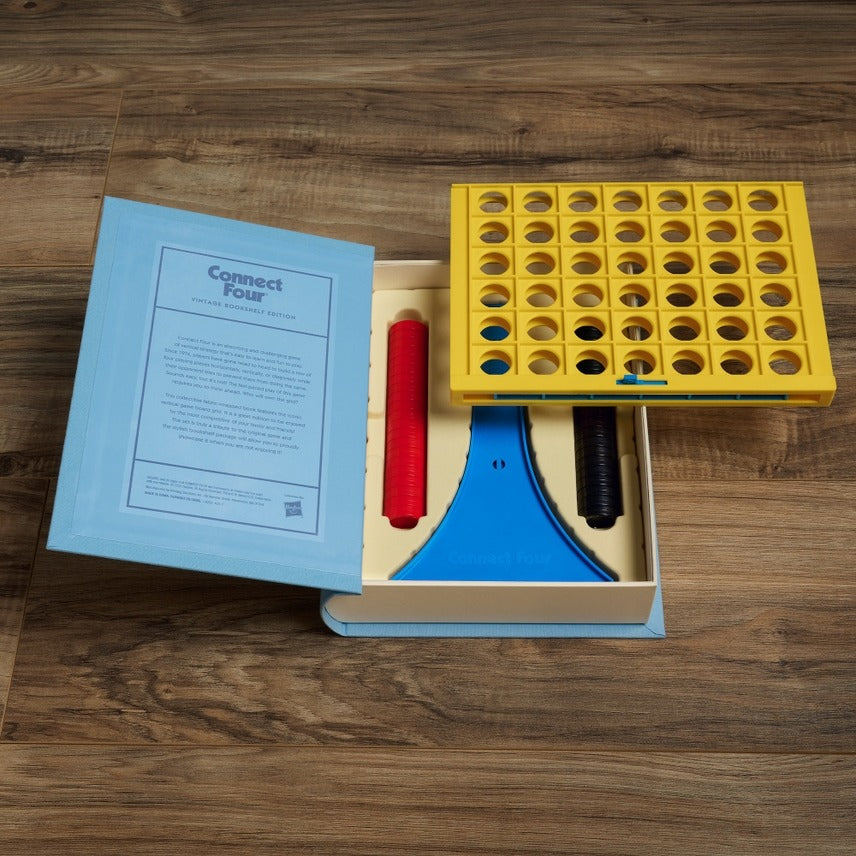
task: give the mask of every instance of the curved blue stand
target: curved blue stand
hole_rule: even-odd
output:
[[[532,466],[525,424],[525,408],[504,406],[482,406],[472,408],[471,442],[466,467],[456,495],[444,518],[426,543],[393,578],[408,580],[566,582],[614,581],[614,577],[581,548],[553,513],[542,491]]]

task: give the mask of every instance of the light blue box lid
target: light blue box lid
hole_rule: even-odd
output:
[[[361,566],[366,424],[373,247],[155,205],[108,197],[105,202],[48,546],[53,549],[347,592],[361,591]]]

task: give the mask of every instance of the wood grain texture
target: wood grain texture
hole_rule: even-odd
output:
[[[66,4],[53,0],[6,0],[0,8],[0,31],[7,35],[0,63],[0,84],[20,87],[194,85],[240,84],[254,87],[297,81],[305,84],[332,83],[341,86],[370,82],[414,87],[427,80],[501,87],[506,80],[529,80],[536,85],[565,85],[569,80],[589,85],[638,80],[656,82],[773,82],[805,80],[807,65],[817,81],[851,81],[856,14],[850,4],[798,2],[687,3],[674,0],[657,4],[543,1],[523,11],[518,4],[480,0],[463,5],[447,0],[417,5],[405,0],[370,0],[366,2],[294,0],[284,5],[273,0],[244,4],[174,0],[147,4],[111,2],[108,16],[98,0]]]
[[[104,179],[120,98],[117,92],[66,91],[60,96],[29,92],[4,94],[0,125],[0,178],[2,182],[4,218],[0,236],[0,265],[36,264],[42,265],[85,264],[90,260]]]
[[[714,494],[689,521],[680,513],[687,486],[674,485],[661,524],[668,639],[649,645],[615,640],[348,640],[334,637],[321,625],[317,592],[40,551],[34,569],[24,636],[2,739],[17,742],[195,743],[278,742],[293,745],[330,745],[582,749],[725,749],[729,751],[853,751],[856,684],[850,638],[856,611],[856,585],[850,577],[854,538],[836,538],[852,521],[855,484],[839,486],[840,516],[826,522],[830,537],[821,567],[807,548],[787,556],[790,543],[817,543],[816,521],[805,515],[807,503],[821,495],[822,486],[804,488],[803,501],[789,505],[788,530],[775,539],[776,509],[768,500],[762,521],[756,517],[766,491],[753,482],[724,484],[725,511]],[[729,518],[712,523],[705,513]]]
[[[45,479],[0,479],[0,723],[3,718],[23,619],[35,544],[38,537],[48,484]]]
[[[0,683],[0,840],[10,853],[145,853],[564,854],[842,854],[854,851],[856,663],[853,647],[856,480],[856,316],[853,224],[856,220],[856,5],[825,2],[600,3],[410,2],[403,0],[257,2],[4,0],[0,5],[0,179],[6,215],[0,232]],[[446,258],[448,243],[448,186],[452,181],[671,180],[804,180],[839,391],[828,410],[664,408],[650,412],[667,630],[666,640],[365,640],[336,638],[321,624],[315,591],[46,552],[39,524],[58,465],[85,306],[98,206],[104,192],[374,244],[381,258]]]
[[[262,748],[177,748],[23,747],[5,746],[0,749],[0,818],[6,845],[17,854],[121,852],[155,854],[251,853],[256,854],[482,854],[486,856],[575,853],[608,856],[644,856],[669,852],[692,856],[744,853],[804,856],[849,853],[856,827],[852,811],[856,762],[849,755],[612,753],[379,750]]]
[[[723,480],[700,483],[662,479],[655,483],[655,502],[659,523],[661,561],[667,581],[699,582],[709,576],[717,584],[746,584],[761,591],[783,585],[793,588],[831,586],[846,590],[854,583],[853,558],[856,553],[856,483],[841,481],[782,480],[774,482]],[[692,515],[685,514],[690,496],[692,504]]]
[[[81,335],[91,272],[90,268],[0,268],[0,441],[0,476],[57,475]]]
[[[625,86],[530,88],[512,83],[502,88],[442,87],[411,90],[384,88],[280,88],[260,90],[133,92],[124,99],[107,181],[107,193],[369,243],[385,258],[446,258],[448,254],[448,187],[454,181],[754,180],[798,180],[805,181],[820,268],[852,264],[851,234],[856,205],[852,190],[852,167],[856,146],[856,85]]]

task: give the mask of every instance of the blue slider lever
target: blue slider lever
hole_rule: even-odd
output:
[[[466,467],[456,495],[443,519],[425,544],[392,579],[406,580],[608,582],[615,577],[585,552],[556,517],[542,491],[532,464],[526,429],[524,408],[513,406],[481,406],[472,408],[471,442]]]

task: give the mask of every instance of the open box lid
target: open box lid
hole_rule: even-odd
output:
[[[835,388],[803,187],[800,182],[586,183],[582,184],[454,184],[451,196],[451,384],[453,400],[463,404],[589,403],[665,405],[757,405],[830,404]]]
[[[361,590],[361,567],[366,424],[373,247],[109,197],[104,204],[92,282],[48,546],[60,550],[350,592]]]

